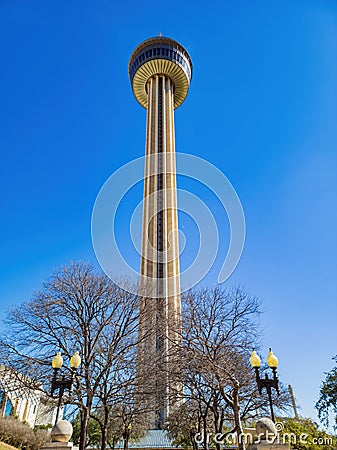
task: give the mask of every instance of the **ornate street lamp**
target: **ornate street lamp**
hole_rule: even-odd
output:
[[[250,365],[254,368],[256,377],[256,381],[258,386],[258,390],[261,395],[262,389],[265,388],[267,392],[268,396],[271,414],[271,419],[275,424],[275,418],[273,409],[272,398],[272,388],[274,388],[278,394],[280,393],[279,388],[279,381],[277,376],[278,358],[274,354],[270,347],[269,352],[267,358],[267,362],[268,366],[272,369],[273,375],[272,379],[268,378],[268,374],[265,374],[265,378],[260,378],[260,372],[261,360],[254,348],[250,357]]]
[[[59,377],[58,373],[61,368],[63,364],[63,358],[60,352],[56,354],[52,361],[52,367],[54,371],[53,377],[51,385],[51,394],[52,396],[57,389],[58,391],[58,401],[57,412],[55,422],[55,426],[58,421],[61,404],[63,395],[65,390],[68,389],[70,393],[71,393],[76,373],[81,363],[81,359],[77,350],[70,360],[70,370],[71,368],[70,378],[63,375]]]

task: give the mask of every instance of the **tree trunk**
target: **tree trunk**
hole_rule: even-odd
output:
[[[196,435],[197,431],[195,430],[191,430],[190,433],[190,441],[192,445],[192,449],[194,450],[198,450],[198,445],[196,441]]]
[[[209,446],[209,440],[207,426],[207,415],[204,415],[202,419],[203,419],[203,434],[204,432],[203,439],[203,444],[204,450],[208,450]]]
[[[116,444],[115,438],[112,438],[112,443],[111,441],[107,441],[107,443],[109,446],[111,450],[115,450],[115,442]]]
[[[239,402],[239,384],[237,383],[238,384],[234,387],[233,394],[233,407],[234,417],[236,428],[237,437],[238,443],[238,449],[241,450],[245,450],[245,441],[243,433],[243,429],[241,420]]]
[[[101,430],[101,450],[106,450],[107,442],[107,437],[106,428],[103,426]]]
[[[107,435],[108,421],[109,411],[107,407],[105,407],[104,410],[104,417],[103,422],[101,426],[101,450],[106,450],[107,444]]]
[[[81,409],[81,424],[80,433],[79,446],[79,450],[85,450],[87,442],[88,426],[90,414],[90,409],[88,406]]]
[[[124,443],[123,450],[128,450],[129,446],[128,448],[129,438],[129,437],[127,434],[124,438]]]
[[[214,412],[214,416],[215,434],[217,435],[222,433],[222,428],[220,425],[220,419],[219,415],[216,410],[216,412]],[[221,450],[222,444],[221,446],[220,442],[216,441],[215,444],[215,446],[216,450]]]
[[[222,434],[222,409],[220,414],[219,412],[219,404],[217,400],[215,400],[214,403],[213,407],[214,425],[215,435]],[[216,441],[214,445],[215,445],[216,450],[221,450],[222,446],[219,441]]]

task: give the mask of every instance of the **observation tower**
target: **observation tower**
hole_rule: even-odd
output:
[[[180,343],[181,316],[180,295],[180,279],[178,233],[174,117],[174,110],[180,106],[186,98],[192,76],[192,63],[189,55],[183,46],[171,38],[160,36],[146,39],[134,50],[129,62],[129,75],[135,99],[147,110],[146,133],[146,160],[145,164],[141,264],[140,268],[141,280],[141,295],[139,332],[140,342],[138,346],[137,367],[140,383],[144,393],[150,397],[153,392],[153,428],[161,429],[171,409],[182,395],[182,384],[172,380],[173,366],[177,368],[177,362],[170,353],[170,349]]]

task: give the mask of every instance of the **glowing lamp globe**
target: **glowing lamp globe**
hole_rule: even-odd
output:
[[[270,348],[269,353],[267,359],[268,366],[271,368],[277,368],[278,366],[278,359],[274,353],[273,353],[271,349]]]
[[[70,361],[70,367],[73,369],[78,369],[81,363],[81,359],[77,350],[71,358]]]
[[[250,363],[253,368],[259,368],[261,365],[261,360],[259,356],[258,355],[254,349],[250,357]]]
[[[57,353],[53,359],[52,361],[52,365],[53,369],[60,369],[62,367],[63,361],[63,357],[62,357],[60,352],[57,352]]]

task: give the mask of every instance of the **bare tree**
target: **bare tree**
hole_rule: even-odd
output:
[[[176,408],[170,415],[166,426],[167,430],[175,445],[186,449],[190,449],[192,444],[192,450],[198,450],[197,436],[201,436],[200,430],[204,427],[204,420],[207,420],[206,408],[203,408],[203,403],[198,399],[188,399]],[[212,428],[212,423],[206,424],[206,429],[209,430]]]
[[[139,400],[139,392],[137,383],[138,379],[135,349],[131,346],[130,353],[127,358],[123,359],[123,363],[126,364],[119,372],[115,372],[116,379],[113,385],[110,384],[110,390],[105,389],[103,385],[98,395],[100,406],[91,412],[91,417],[95,419],[100,425],[102,432],[102,442],[114,442],[116,438],[122,438],[124,442],[124,450],[128,449],[129,440],[141,437],[150,426],[150,411],[148,405]]]
[[[12,309],[6,321],[6,327],[0,343],[3,352],[2,356],[4,364],[15,373],[29,375],[30,388],[49,390],[48,383],[50,376],[50,362],[56,351],[61,351],[64,357],[70,358],[74,350],[79,350],[82,362],[75,381],[73,397],[67,400],[78,406],[81,420],[81,430],[79,446],[80,450],[84,450],[86,446],[88,424],[90,415],[95,408],[100,407],[105,412],[100,422],[102,433],[102,450],[105,448],[107,439],[106,433],[109,417],[109,402],[127,382],[126,370],[129,360],[133,357],[137,343],[138,297],[122,289],[104,275],[95,272],[89,264],[79,262],[63,267],[55,272],[44,284],[42,289],[36,292],[31,300]]]
[[[185,401],[190,401],[194,407],[204,437],[203,448],[207,450],[209,445],[208,434],[221,435],[224,429],[224,425],[230,425],[228,432],[236,433],[239,449],[244,450],[246,443],[242,440],[243,432],[243,421],[251,417],[256,417],[257,411],[261,412],[266,410],[267,402],[265,397],[258,397],[254,377],[249,364],[249,354],[252,348],[258,346],[260,335],[260,301],[255,297],[249,296],[241,287],[225,291],[218,288],[189,291],[183,298],[182,339],[182,353]],[[215,441],[215,447],[220,448],[220,444]],[[191,424],[191,429],[195,430],[195,425]],[[174,421],[172,417],[168,425],[170,429],[170,422]]]

